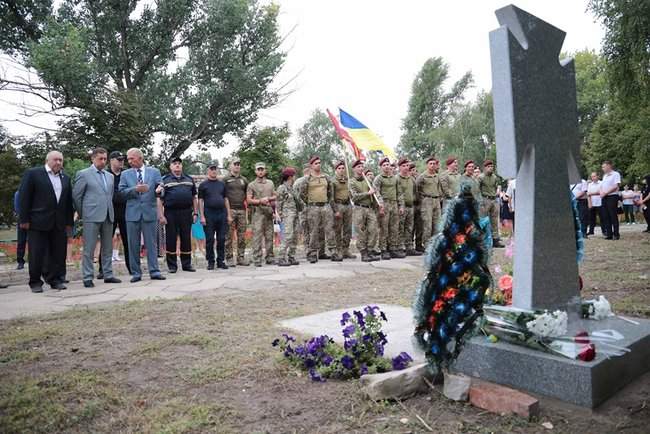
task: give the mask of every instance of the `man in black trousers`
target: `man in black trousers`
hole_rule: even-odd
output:
[[[127,270],[131,274],[129,259],[128,238],[127,233],[125,216],[126,200],[123,195],[119,192],[119,183],[124,164],[124,155],[118,151],[114,151],[109,154],[109,172],[113,174],[114,178],[114,187],[113,200],[114,212],[113,235],[118,227],[124,251],[124,259]],[[99,266],[98,279],[104,279],[100,255]]]
[[[605,234],[605,238],[609,240],[616,240],[620,239],[618,214],[617,210],[619,198],[619,190],[621,179],[619,172],[613,170],[613,165],[611,161],[605,160],[602,164],[603,178],[600,184],[600,196],[602,200]]]
[[[65,276],[67,239],[67,234],[71,234],[73,222],[73,212],[72,191],[70,178],[62,172],[63,156],[59,151],[50,151],[47,155],[45,165],[30,169],[24,174],[19,193],[20,208],[19,223],[21,228],[28,231],[29,263],[29,284],[32,292],[39,293],[43,292],[41,276],[44,271],[44,265],[47,264],[46,282],[54,289],[62,290],[67,288],[61,280]]]

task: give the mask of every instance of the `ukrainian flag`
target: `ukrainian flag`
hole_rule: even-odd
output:
[[[348,113],[339,108],[341,125],[346,128],[349,134],[354,140],[357,147],[363,150],[374,151],[379,151],[392,159],[396,158],[394,151],[388,146],[372,131],[359,121]]]

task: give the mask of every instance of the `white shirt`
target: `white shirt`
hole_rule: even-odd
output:
[[[590,182],[588,185],[588,194],[590,195],[591,201],[591,206],[594,207],[598,207],[602,206],[602,199],[599,195],[601,182],[599,181],[595,181],[597,182]],[[596,193],[593,195],[591,194]]]
[[[62,183],[60,177],[60,172],[56,175],[49,166],[45,163],[45,168],[54,190],[57,202],[58,203],[60,199],[62,191]]]
[[[588,195],[584,194],[588,191],[587,182],[584,180],[580,180],[582,181],[578,183],[571,186],[571,191],[573,195],[573,197],[580,200],[584,199],[586,200]]]
[[[610,190],[615,187],[617,188],[612,192],[607,195],[618,195],[618,186],[621,182],[620,174],[616,171],[613,170],[608,173],[603,175],[603,179],[600,186],[601,188],[601,192],[606,192]]]
[[[622,197],[622,201],[623,205],[632,205],[634,204],[635,192],[632,190],[624,190],[621,195]]]
[[[515,209],[516,179],[513,179],[508,182],[506,194],[509,198],[509,206],[510,210],[514,212]]]

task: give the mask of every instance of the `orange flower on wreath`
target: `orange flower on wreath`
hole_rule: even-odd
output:
[[[466,241],[466,235],[461,233],[460,233],[456,235],[455,235],[454,239],[455,243],[460,244],[464,244]]]
[[[474,229],[474,225],[471,223],[467,225],[465,229],[465,234],[469,235],[472,231]]]
[[[458,293],[458,289],[456,288],[449,288],[443,293],[442,298],[445,300],[450,300],[454,298],[457,294]]]
[[[434,304],[432,311],[433,313],[437,313],[441,311],[444,307],[445,305],[445,301],[438,299]]]

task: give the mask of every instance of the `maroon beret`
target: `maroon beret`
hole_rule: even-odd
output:
[[[426,163],[427,163],[431,161],[438,162],[437,158],[436,158],[433,156],[429,157],[426,161]]]
[[[310,158],[309,163],[312,164],[316,161],[320,161],[320,157],[316,155],[315,155]]]
[[[364,163],[364,161],[362,160],[357,160],[352,164],[352,168],[354,168],[360,165],[363,165]]]
[[[379,161],[379,165],[381,166],[385,163],[390,163],[390,159],[388,157],[384,157]]]
[[[281,172],[283,176],[293,176],[296,174],[296,170],[292,167],[285,167]]]
[[[487,160],[484,161],[483,165],[484,167],[492,165],[493,167],[494,163],[492,160],[487,159]]]
[[[457,158],[452,156],[447,158],[446,163],[447,166],[451,165],[454,161],[457,161]]]
[[[404,164],[408,164],[409,162],[408,158],[402,157],[404,158],[401,158],[398,162],[398,166],[400,166]]]
[[[473,160],[467,160],[464,165],[464,169],[465,168],[470,164],[474,164]]]
[[[342,160],[338,160],[337,162],[336,160],[334,167],[335,169],[339,167],[340,166],[345,165],[345,162]]]

